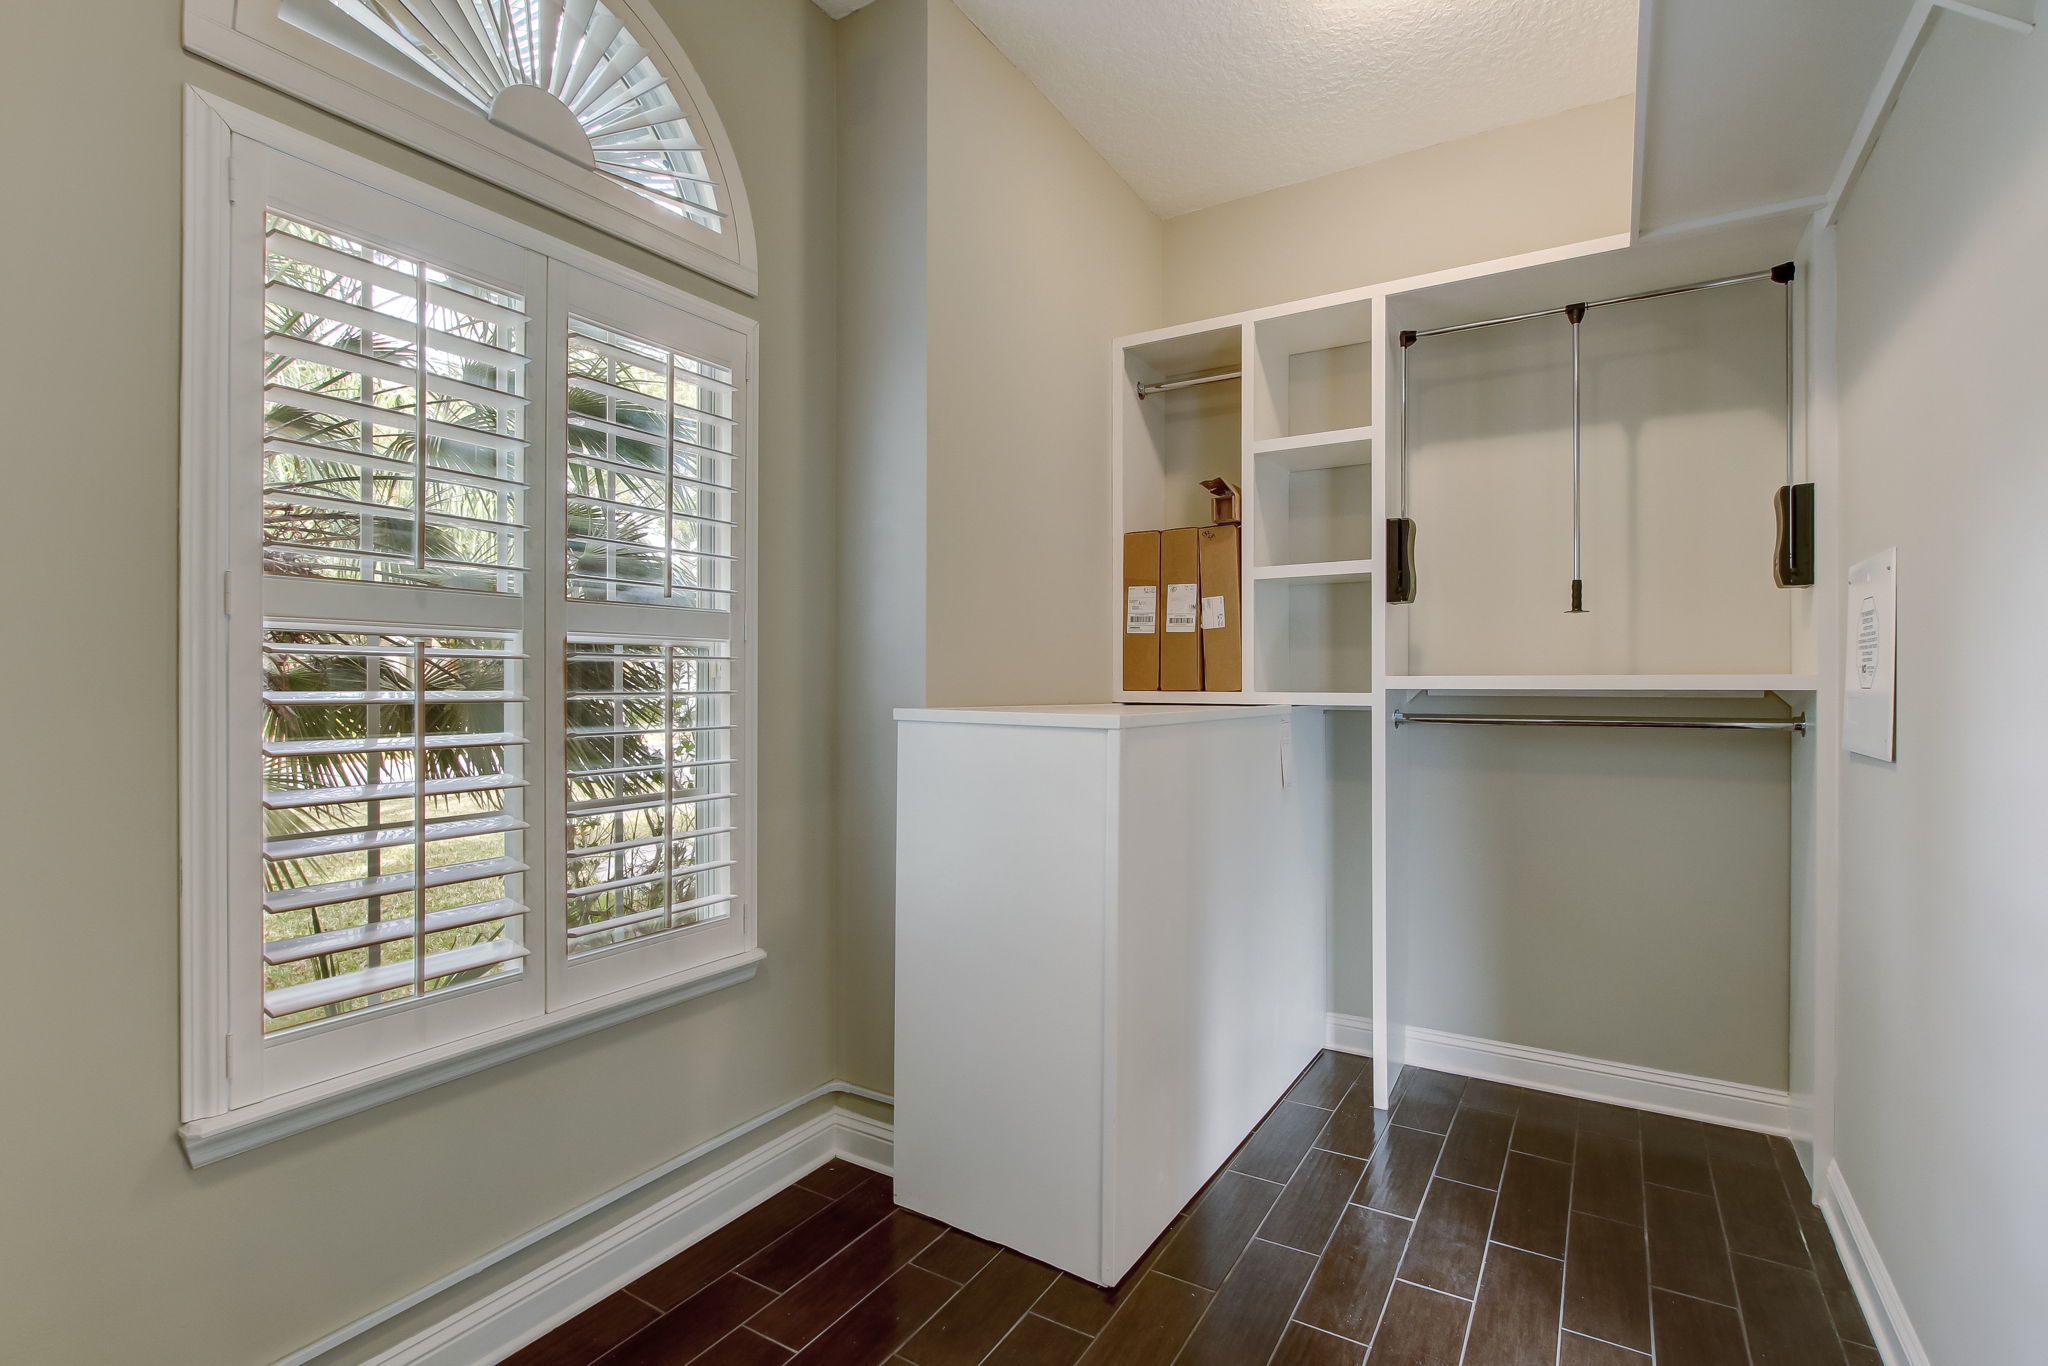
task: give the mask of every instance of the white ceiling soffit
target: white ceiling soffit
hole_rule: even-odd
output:
[[[872,0],[815,0],[818,6],[829,16],[834,19],[840,19],[869,4]]]
[[[1914,0],[1651,0],[1638,116],[1641,130],[1638,233],[1650,233],[1772,206],[1819,202],[1827,193]]]
[[[1628,94],[1635,88],[1637,0],[957,0],[960,7],[1158,213],[1172,216],[1429,146]]]

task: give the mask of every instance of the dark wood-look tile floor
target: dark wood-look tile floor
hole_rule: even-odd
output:
[[[1409,1068],[1389,1114],[1372,1110],[1368,1060],[1324,1052],[1120,1286],[1107,1291],[893,1205],[890,1180],[843,1161],[831,1162],[509,1359],[507,1366],[1342,1366],[1866,1366],[1877,1358],[1853,1293],[1790,1147],[1782,1139]]]

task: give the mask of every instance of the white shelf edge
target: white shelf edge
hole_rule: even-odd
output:
[[[1671,695],[1735,693],[1804,692],[1816,690],[1820,683],[1816,675],[1766,674],[1692,675],[1521,675],[1389,676],[1385,681],[1388,690],[1477,693],[1583,694],[1592,696]]]
[[[1208,706],[1188,706],[1183,701],[1151,710],[1128,706],[1121,696],[1116,702],[1104,704],[1032,705],[944,708],[898,708],[893,715],[898,722],[1064,729],[1120,730],[1240,719],[1274,713],[1276,705],[1264,702],[1237,702],[1235,713],[1225,713]],[[1183,699],[1187,694],[1161,694]]]
[[[1362,443],[1371,444],[1379,439],[1379,427],[1375,425],[1332,430],[1302,435],[1270,438],[1254,441],[1252,449],[1254,455],[1277,454],[1317,449],[1323,447]]]
[[[1368,581],[1373,577],[1374,563],[1371,559],[1360,559],[1254,567],[1250,572],[1251,579],[1256,582],[1339,583]]]
[[[1372,691],[1350,692],[1268,691],[1236,693],[1196,694],[1177,692],[1145,692],[1117,691],[1114,700],[1121,704],[1141,705],[1164,704],[1222,705],[1242,708],[1310,705],[1369,708],[1375,705],[1378,694]]]
[[[1276,705],[1309,706],[1370,710],[1377,705],[1377,694],[1373,692],[1320,692],[1298,691],[1260,694],[1268,702]]]

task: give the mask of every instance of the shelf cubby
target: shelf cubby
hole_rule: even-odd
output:
[[[1240,380],[1223,380],[1138,397],[1138,387],[1244,368],[1243,327],[1235,325],[1151,337],[1127,344],[1121,350],[1119,408],[1119,532],[1205,525],[1210,521],[1209,499],[1200,487],[1202,480],[1221,477],[1240,487],[1244,481],[1242,450],[1243,385]]]
[[[1373,690],[1371,641],[1373,590],[1369,572],[1341,577],[1257,577],[1251,582],[1254,599],[1252,664],[1254,685],[1260,694],[1340,694],[1353,699],[1368,697]]]
[[[1360,299],[1263,319],[1253,324],[1253,438],[1257,443],[1369,427],[1373,422],[1373,301]]]

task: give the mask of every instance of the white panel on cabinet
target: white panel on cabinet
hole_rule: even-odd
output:
[[[1321,1047],[1327,1006],[1330,831],[1323,714],[1310,708],[1100,706],[899,711],[895,1194],[899,1203],[1103,1285],[1118,1281]]]

